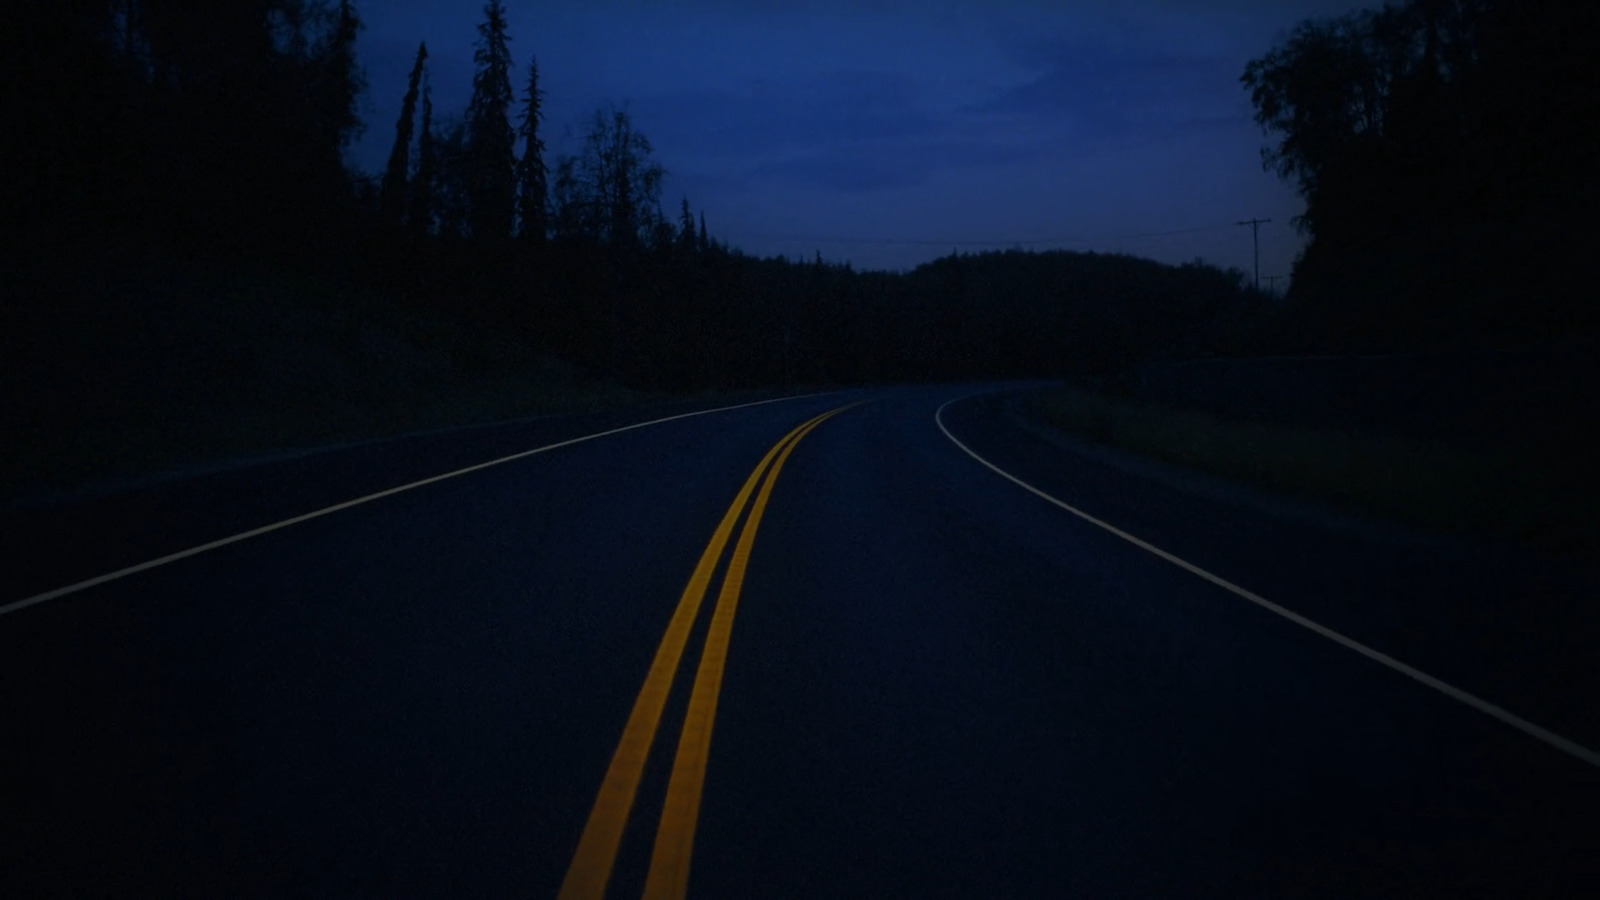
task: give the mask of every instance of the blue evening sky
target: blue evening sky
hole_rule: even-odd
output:
[[[548,3],[508,0],[517,93],[523,93],[529,56],[537,55],[545,98],[547,156],[574,151],[595,109],[611,103],[628,111],[668,173],[661,205],[675,219],[682,195],[706,215],[712,234],[750,253],[848,260],[859,268],[904,269],[949,252],[1012,246],[1129,252],[1175,263],[1197,257],[1250,271],[1250,230],[1231,223],[1254,216],[1274,220],[1261,228],[1261,273],[1286,275],[1302,243],[1288,222],[1303,209],[1291,188],[1260,168],[1258,149],[1264,142],[1238,77],[1245,66],[1303,18],[1339,14],[1366,4],[1344,0],[1116,0],[952,2],[623,2]],[[358,4],[366,24],[359,50],[370,84],[363,111],[368,129],[353,149],[354,162],[371,173],[382,170],[409,68],[418,40],[428,41],[436,116],[461,115],[471,92],[472,48],[483,3],[472,0],[385,0]]]

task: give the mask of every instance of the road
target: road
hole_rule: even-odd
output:
[[[4,729],[0,896],[599,896],[787,897],[1322,896],[1562,896],[1600,877],[1600,720],[1596,716],[1592,577],[1473,550],[1341,531],[1196,494],[1077,453],[1019,424],[1004,390],[961,386],[848,391],[703,412],[675,410],[556,418],[366,444],[6,512],[0,520],[0,714]],[[216,541],[216,546],[78,589],[51,592]]]

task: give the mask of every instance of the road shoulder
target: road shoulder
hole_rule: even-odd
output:
[[[945,421],[955,435],[987,460],[1041,490],[1200,567],[1343,634],[1591,747],[1600,744],[1600,715],[1591,700],[1600,689],[1600,665],[1589,651],[1600,624],[1593,597],[1600,596],[1597,574],[1530,555],[1515,548],[1443,538],[1238,485],[1123,453],[1028,422],[1018,411],[1020,393],[1011,390],[961,401],[946,407]]]

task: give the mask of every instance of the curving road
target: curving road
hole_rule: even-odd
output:
[[[0,772],[0,896],[890,897],[1563,895],[1600,877],[1600,772],[1591,576],[1488,553],[1287,516],[1086,453],[1019,422],[1007,391],[991,386],[846,391],[710,411],[680,409],[539,420],[365,444],[7,512],[0,519],[0,712],[8,758]]]

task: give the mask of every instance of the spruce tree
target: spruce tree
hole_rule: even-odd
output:
[[[411,157],[411,141],[413,133],[417,101],[424,73],[427,56],[426,43],[419,45],[396,127],[396,137],[381,186],[380,202],[385,220],[395,225],[399,224],[404,210],[408,171]]]
[[[541,105],[542,93],[539,89],[537,59],[530,60],[528,87],[525,105],[520,122],[520,135],[524,142],[523,154],[518,164],[520,235],[527,242],[538,244],[544,243],[548,228],[547,203],[547,170],[543,157],[545,147],[538,131],[542,118]]]
[[[424,237],[432,233],[434,213],[434,189],[437,165],[432,120],[431,88],[425,76],[422,91],[422,114],[420,132],[418,139],[417,163],[409,197],[408,225],[412,234],[417,237]]]
[[[472,237],[479,242],[506,241],[512,234],[515,216],[516,182],[515,136],[509,118],[513,95],[510,79],[511,60],[507,46],[507,25],[503,0],[491,0],[484,8],[485,20],[477,27],[480,36],[474,56],[477,68],[473,81],[473,92],[467,113],[466,132],[468,163],[468,222]]]
[[[680,246],[687,251],[694,251],[696,243],[695,221],[686,196],[682,200],[680,226],[678,238]]]

